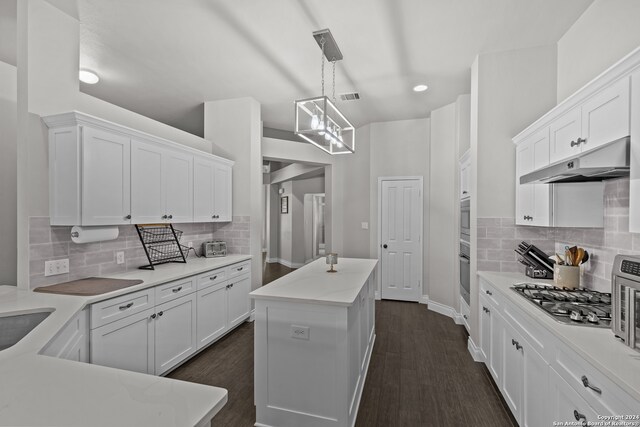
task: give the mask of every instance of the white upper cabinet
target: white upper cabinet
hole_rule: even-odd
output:
[[[533,171],[538,168],[545,166],[549,164],[549,128],[534,134],[526,140],[521,142],[516,149],[516,224],[525,225],[549,226],[551,218],[550,206],[551,190],[552,186],[545,184],[520,184],[519,180],[521,176]]]
[[[468,150],[461,158],[459,162],[460,176],[460,193],[459,195],[461,200],[469,198],[471,194],[470,185],[471,160],[470,153]]]
[[[82,225],[113,225],[130,223],[130,140],[122,135],[84,126],[81,130],[82,138]]]
[[[580,109],[575,109],[565,114],[552,122],[550,126],[550,157],[551,163],[570,157],[580,152],[580,144],[578,140],[581,134]]]
[[[194,221],[199,222],[226,222],[231,221],[232,217],[232,169],[230,165],[212,159],[194,157],[194,181],[193,185],[194,193]]]
[[[214,221],[231,221],[232,187],[232,162],[209,154],[81,113],[71,112],[42,118],[49,128],[49,192],[51,225],[110,225],[170,222],[176,223]]]

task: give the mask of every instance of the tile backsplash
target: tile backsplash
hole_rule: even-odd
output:
[[[523,272],[525,268],[516,261],[516,255],[513,250],[519,242],[523,240],[532,243],[550,255],[555,252],[564,253],[565,246],[577,245],[585,248],[590,253],[590,259],[582,268],[582,286],[609,293],[613,259],[617,253],[640,255],[640,234],[629,233],[629,177],[605,181],[604,200],[604,227],[596,229],[592,228],[547,228],[524,226],[515,226],[513,218],[478,218],[478,254],[478,270],[492,271]]]
[[[134,225],[119,226],[119,237],[114,240],[94,243],[76,244],[71,241],[71,227],[61,226],[49,226],[49,217],[29,217],[29,260],[30,288],[34,288],[93,276],[104,276],[137,269],[148,262]],[[174,228],[184,231],[180,241],[184,245],[192,241],[197,254],[201,256],[201,244],[206,241],[215,240],[223,240],[227,242],[228,253],[239,254],[249,254],[250,228],[250,216],[234,216],[231,223],[190,223],[174,224]],[[69,273],[45,277],[44,272],[44,261],[69,258]],[[125,253],[125,263],[116,264],[116,254],[119,250]],[[188,257],[195,257],[192,250]]]

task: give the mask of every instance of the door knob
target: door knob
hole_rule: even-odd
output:
[[[389,246],[387,244],[383,244],[383,248],[387,249],[386,248]]]

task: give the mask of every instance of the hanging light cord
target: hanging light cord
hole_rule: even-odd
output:
[[[322,96],[324,96],[324,58],[325,54],[324,52],[325,44],[325,40],[323,36],[320,41],[321,47],[321,76],[322,92]]]
[[[333,91],[332,96],[334,105],[336,103],[335,90],[335,85],[336,67],[336,62],[335,58],[332,59],[333,71]]]

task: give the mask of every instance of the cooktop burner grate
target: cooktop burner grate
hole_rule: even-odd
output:
[[[554,318],[557,322],[568,324],[609,328],[611,321],[611,294],[599,292],[585,288],[573,289],[529,283],[521,283],[510,288]]]

